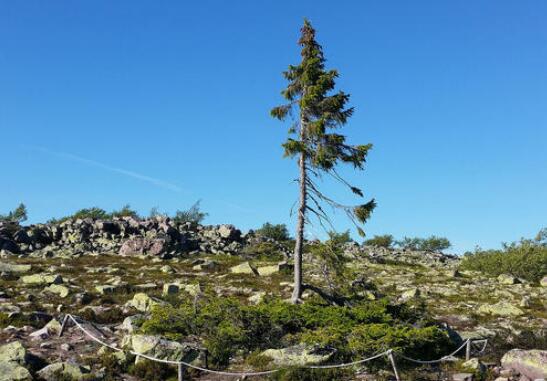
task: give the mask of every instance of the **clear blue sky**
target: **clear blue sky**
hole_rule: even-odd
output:
[[[543,1],[345,1],[334,7],[333,1],[35,1],[0,1],[0,134],[2,153],[0,212],[6,212],[20,202],[28,204],[30,223],[61,216],[83,207],[98,206],[109,210],[128,203],[144,214],[155,206],[168,212],[187,207],[199,198],[210,215],[208,223],[233,223],[247,230],[266,221],[293,224],[288,210],[296,197],[296,164],[281,157],[287,127],[269,117],[269,109],[281,102],[280,92],[285,84],[280,72],[300,58],[296,42],[303,17],[308,17],[316,28],[330,66],[340,70],[339,88],[351,93],[356,112],[345,130],[351,142],[375,144],[365,172],[348,176],[379,202],[367,229],[369,234],[393,233],[396,237],[435,234],[450,237],[457,253],[478,246],[486,247],[532,235],[547,223],[547,2]],[[352,200],[328,183],[325,190],[344,201]],[[342,216],[334,216],[339,230],[350,227]]]

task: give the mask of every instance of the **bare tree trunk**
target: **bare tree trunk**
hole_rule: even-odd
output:
[[[298,304],[301,300],[302,291],[302,258],[303,252],[304,232],[307,196],[307,187],[306,183],[307,179],[306,162],[306,158],[304,153],[301,152],[299,162],[300,175],[299,182],[300,194],[295,242],[294,255],[294,287],[291,301]]]

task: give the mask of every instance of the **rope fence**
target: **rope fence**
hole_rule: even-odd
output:
[[[466,361],[471,358],[472,345],[483,344],[482,349],[477,353],[480,355],[484,352],[488,343],[488,339],[467,339],[461,346],[451,353],[436,360],[419,360],[408,357],[389,349],[383,352],[367,358],[347,363],[328,365],[308,365],[300,366],[300,368],[313,369],[330,369],[348,367],[358,365],[386,356],[391,364],[397,381],[401,381],[395,358],[397,357],[415,363],[425,365],[430,364],[434,364],[453,359],[455,355],[466,347]],[[148,360],[171,365],[176,365],[178,368],[178,381],[184,381],[184,367],[191,368],[200,371],[220,375],[238,377],[248,377],[269,375],[281,371],[282,367],[266,371],[250,372],[233,372],[214,370],[198,366],[181,360],[177,361],[157,358],[141,353],[133,351],[126,351],[138,358],[144,358]],[[70,314],[65,314],[58,337],[63,335],[69,320],[73,322],[76,327],[92,340],[103,346],[115,351],[122,352],[127,352],[122,349],[107,343],[98,338],[81,325],[81,323],[86,321]],[[86,322],[92,325],[92,323]]]

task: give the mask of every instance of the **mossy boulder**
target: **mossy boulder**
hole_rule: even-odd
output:
[[[162,296],[172,295],[176,294],[180,292],[180,285],[177,283],[167,283],[163,285]]]
[[[20,365],[16,362],[0,362],[0,381],[24,381],[33,380],[33,378],[28,370],[24,367]]]
[[[203,291],[200,285],[198,284],[192,284],[184,286],[184,290],[189,294],[194,297],[202,293]]]
[[[302,345],[303,344],[280,349],[268,349],[262,352],[261,355],[272,359],[273,363],[278,366],[299,366],[320,364],[329,360],[335,352],[333,349],[328,349],[314,346]]]
[[[51,284],[51,285],[44,288],[44,291],[55,294],[62,298],[64,298],[68,296],[70,292],[68,287],[58,284]]]
[[[487,315],[506,316],[519,316],[525,313],[519,308],[505,301],[501,301],[495,304],[489,304],[481,305],[478,309],[478,313]]]
[[[292,270],[292,266],[287,263],[283,262],[277,264],[258,267],[256,270],[257,270],[258,275],[263,276],[270,276],[276,273],[278,273],[282,271],[288,271]]]
[[[255,267],[253,266],[248,262],[245,262],[238,265],[231,267],[230,270],[232,273],[239,274],[248,274],[257,275],[258,273]]]
[[[113,294],[125,291],[128,289],[128,285],[122,282],[118,284],[113,284],[99,285],[95,286],[95,289],[99,294],[104,295]]]
[[[504,368],[514,370],[532,380],[541,379],[547,379],[547,350],[529,350],[513,349],[505,354],[501,359],[501,363]]]
[[[9,361],[17,362],[21,364],[25,363],[27,354],[26,350],[23,346],[19,341],[13,341],[13,342],[0,346],[0,362],[11,362]]]
[[[132,307],[139,311],[144,312],[150,312],[154,307],[164,305],[165,303],[158,299],[151,297],[144,293],[138,293],[134,295],[133,299],[126,303],[126,307]]]
[[[514,276],[507,274],[501,274],[497,277],[498,283],[506,285],[512,285],[518,283],[518,281]]]
[[[218,262],[210,260],[206,260],[201,263],[199,263],[193,266],[193,270],[202,271],[216,271],[220,269],[220,265]]]
[[[158,336],[137,334],[124,338],[123,346],[130,349],[136,353],[145,355],[164,360],[179,361],[191,362],[197,359],[199,355],[199,350],[187,344],[164,339]]]
[[[74,381],[82,380],[88,378],[85,376],[89,373],[89,369],[83,367],[77,364],[69,362],[57,362],[49,365],[37,372],[37,375],[42,379],[46,381],[55,381],[59,379],[59,376],[63,376],[71,379]]]
[[[417,288],[412,288],[410,289],[405,291],[401,294],[400,299],[403,301],[407,301],[418,297],[421,295],[421,291]]]
[[[0,273],[4,272],[6,273],[19,274],[29,272],[31,269],[31,265],[14,264],[6,263],[0,263]]]
[[[472,371],[473,373],[482,374],[487,371],[486,370],[486,366],[477,358],[472,358],[462,363],[462,368],[469,371]]]
[[[34,274],[28,275],[20,277],[21,282],[27,285],[42,285],[44,286],[54,284],[62,284],[63,280],[60,275],[44,274]]]
[[[33,379],[28,370],[24,367],[27,362],[27,351],[19,341],[13,341],[13,342],[0,346],[0,381],[16,381],[31,380]]]

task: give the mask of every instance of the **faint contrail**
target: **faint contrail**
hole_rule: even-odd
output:
[[[156,186],[176,192],[182,192],[182,189],[178,186],[169,182],[124,169],[111,166],[100,162],[64,152],[54,151],[42,147],[28,146],[24,147],[28,149],[41,152],[62,158],[78,162],[103,169],[112,172],[120,174],[143,181],[147,182]]]

